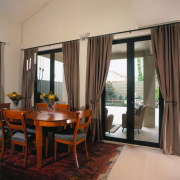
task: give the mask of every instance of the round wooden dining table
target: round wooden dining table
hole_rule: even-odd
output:
[[[39,170],[42,166],[42,140],[43,138],[42,127],[54,127],[63,126],[76,122],[76,112],[68,111],[62,111],[56,110],[51,114],[50,115],[48,110],[39,110],[41,111],[35,110],[31,111],[23,109],[25,110],[22,111],[25,111],[25,117],[26,119],[30,119],[34,121],[34,123],[36,131],[36,141],[37,159],[37,166]]]

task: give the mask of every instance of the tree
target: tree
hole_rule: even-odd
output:
[[[142,58],[140,57],[137,58],[138,74],[138,81],[143,81],[144,80],[142,72]]]
[[[109,82],[107,82],[106,85],[105,89],[106,99],[111,99],[116,98],[116,95],[114,93],[114,88],[113,88],[111,83]]]

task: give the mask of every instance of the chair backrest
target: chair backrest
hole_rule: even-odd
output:
[[[36,107],[40,109],[48,109],[48,107],[46,103],[36,103]]]
[[[105,121],[105,132],[109,131],[112,127],[113,119],[114,119],[114,115],[113,114],[109,114],[111,115],[108,115]]]
[[[108,110],[109,109],[105,108],[105,118],[107,118],[108,114]]]
[[[144,105],[141,110],[140,117],[142,121],[144,118],[145,113],[146,109],[146,106]]]
[[[90,109],[82,111],[77,111],[77,119],[74,132],[74,137],[76,140],[76,136],[79,129],[83,129],[84,127],[85,131],[86,135],[87,135],[89,125],[91,121],[92,117],[92,110]],[[80,124],[80,121],[85,118],[86,118],[87,118],[83,124]]]
[[[11,108],[10,107],[10,103],[1,103],[0,106],[0,108],[7,109]]]
[[[70,111],[70,105],[66,104],[56,104],[52,107],[56,110],[65,110]]]
[[[4,110],[6,109],[10,109],[10,103],[1,103],[0,106],[0,120],[4,120],[3,113]]]
[[[11,108],[10,107],[10,103],[1,103],[0,106],[0,128],[2,136],[3,138],[4,136],[4,125],[2,120],[4,120],[4,118],[3,114],[4,110]]]
[[[27,141],[27,135],[26,124],[24,120],[24,113],[23,111],[19,111],[5,110],[4,113],[4,117],[9,130],[11,137],[13,134],[13,130],[19,130],[24,132],[25,138],[26,143]]]

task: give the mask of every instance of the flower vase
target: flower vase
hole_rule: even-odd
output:
[[[18,106],[19,100],[14,100],[12,101],[13,103],[14,109],[17,110],[18,110]]]
[[[54,108],[53,110],[54,104],[54,102],[48,102],[47,105],[48,105],[49,113],[47,113],[51,115],[54,114],[54,110],[53,112]]]

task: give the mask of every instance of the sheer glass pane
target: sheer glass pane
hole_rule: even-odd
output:
[[[40,94],[44,93],[48,94],[50,90],[50,54],[45,54],[43,55],[38,55],[37,68],[37,88],[38,96],[39,98]]]
[[[143,41],[135,42],[135,95],[134,93],[135,100],[135,104],[134,125],[134,139],[137,140],[149,142],[153,142],[158,143],[159,137],[159,106],[158,108],[159,102],[159,87],[156,74],[155,75],[155,70],[152,53],[151,41],[149,40],[147,41]]]
[[[126,139],[127,137],[127,130],[122,125],[124,120],[124,125],[126,120],[127,104],[127,45],[128,44],[124,43],[122,44],[116,44],[112,46],[112,56],[111,58],[109,70],[106,83],[105,94],[106,94],[105,101],[106,112],[105,115],[105,128],[106,136]]]
[[[57,95],[61,103],[67,103],[67,94],[65,80],[64,74],[63,59],[62,52],[57,52],[59,53],[55,53],[55,64],[54,62],[55,72],[54,70],[55,74],[54,79],[55,90],[54,90],[56,95]]]

